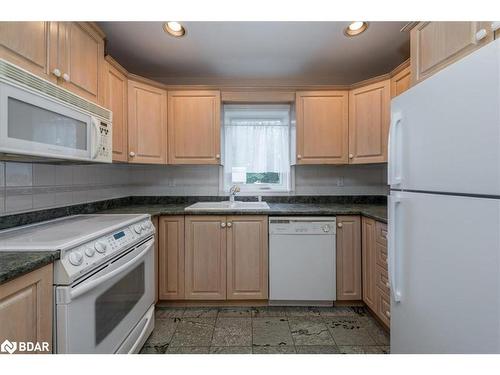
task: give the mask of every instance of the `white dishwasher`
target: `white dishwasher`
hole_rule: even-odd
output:
[[[270,298],[269,304],[276,305],[304,305],[308,306],[331,305],[336,298],[336,217],[269,217],[269,230],[270,236],[269,240],[270,252],[269,264]]]

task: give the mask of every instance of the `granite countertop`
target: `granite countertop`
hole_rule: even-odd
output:
[[[179,203],[177,204],[146,204],[132,205],[99,211],[98,213],[107,214],[123,214],[146,213],[152,216],[163,215],[268,215],[277,216],[300,215],[318,216],[337,215],[362,215],[382,222],[387,223],[387,206],[380,204],[354,204],[332,203],[268,203],[271,209],[267,210],[226,210],[194,211],[185,211],[185,208],[191,204],[185,203]]]
[[[42,251],[40,252],[0,252],[0,284],[4,283],[10,280],[54,262],[55,260],[59,259],[59,251]]]

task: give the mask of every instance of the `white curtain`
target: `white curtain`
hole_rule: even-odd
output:
[[[225,158],[224,168],[228,174],[235,168],[245,168],[246,172],[256,173],[271,172],[283,173],[288,172],[290,167],[289,154],[289,148],[290,110],[288,105],[249,105],[245,106],[227,105],[224,108],[224,124]]]

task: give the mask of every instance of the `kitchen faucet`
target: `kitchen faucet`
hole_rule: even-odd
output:
[[[235,200],[236,193],[240,192],[240,187],[238,185],[234,184],[235,185],[232,185],[229,191],[230,201],[230,202],[234,202]]]

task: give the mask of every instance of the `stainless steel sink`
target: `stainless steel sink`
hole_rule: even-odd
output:
[[[238,210],[242,211],[261,210],[269,210],[269,205],[265,202],[247,202],[237,201],[233,202],[227,201],[221,201],[217,202],[198,202],[192,205],[185,208],[185,211],[231,211]]]

